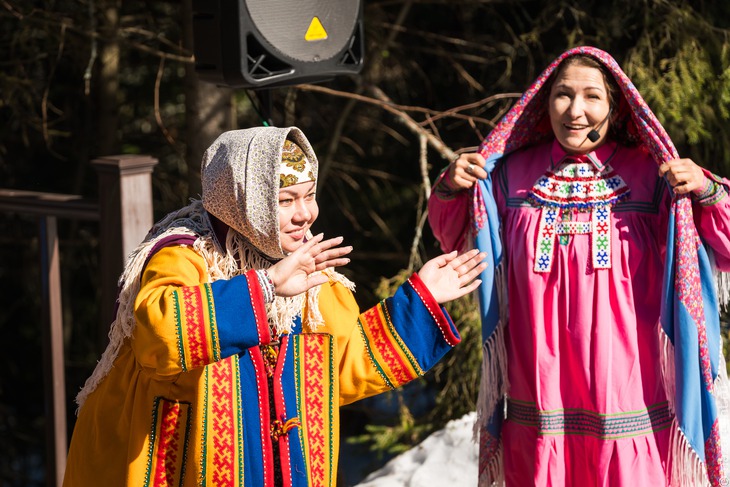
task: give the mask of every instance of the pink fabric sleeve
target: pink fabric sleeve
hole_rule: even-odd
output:
[[[693,212],[696,226],[703,241],[713,250],[718,270],[723,271],[730,271],[730,198],[727,194],[715,203],[710,205],[703,205],[694,200],[693,205]],[[718,177],[704,169],[705,176],[722,185],[718,190],[727,192],[730,182],[726,179]]]
[[[444,171],[434,185],[428,204],[428,219],[434,235],[441,245],[443,252],[450,252],[454,250],[464,251],[467,247],[466,237],[468,234],[470,219],[468,205],[470,191],[461,191],[456,193],[448,194],[438,188],[443,178],[448,173]]]

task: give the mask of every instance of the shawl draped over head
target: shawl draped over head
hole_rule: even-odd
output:
[[[318,168],[316,156],[304,134],[297,128],[257,127],[226,132],[217,138],[204,154],[202,168],[203,205],[205,209],[249,240],[255,247],[272,259],[279,259],[285,256],[280,244],[278,214],[278,196],[281,161],[285,140],[292,140],[302,149],[311,165],[313,177],[316,181]]]
[[[730,452],[721,448],[721,419],[723,441],[729,440],[725,432],[727,385],[720,332],[718,297],[713,274],[712,257],[704,247],[694,225],[691,200],[688,195],[674,196],[670,212],[659,333],[663,346],[662,369],[667,397],[675,416],[670,449],[670,480],[673,486],[698,485],[726,486],[725,476],[730,473],[723,465]],[[480,435],[480,482],[489,484],[501,478],[499,434],[502,418],[502,401],[508,390],[506,378],[506,360],[500,324],[504,321],[504,303],[500,304],[501,288],[498,284],[502,255],[497,208],[493,198],[491,172],[502,157],[516,150],[553,138],[547,113],[549,89],[542,89],[564,59],[579,54],[588,55],[606,67],[620,87],[622,98],[613,123],[619,124],[628,136],[651,154],[658,165],[679,157],[674,145],[633,84],[610,55],[596,48],[583,46],[571,49],[563,53],[548,66],[478,147],[490,176],[476,185],[472,197],[471,209],[476,247],[487,252],[489,264],[482,277],[479,295],[484,350],[483,375],[479,400],[477,429]]]

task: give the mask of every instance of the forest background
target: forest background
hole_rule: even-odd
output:
[[[153,173],[154,216],[156,220],[200,193],[200,157],[207,146],[224,130],[262,125],[267,117],[280,126],[297,125],[307,135],[321,161],[318,197],[321,213],[315,229],[331,236],[342,235],[355,249],[345,273],[358,284],[357,300],[361,306],[371,306],[409,272],[440,251],[426,223],[426,198],[432,181],[455,154],[475,147],[547,63],[570,46],[593,45],[611,53],[631,78],[677,145],[679,153],[726,177],[730,171],[730,2],[659,0],[522,1],[518,0],[364,0],[365,57],[361,74],[318,83],[256,91],[218,87],[199,80],[193,66],[191,0],[173,1],[70,0],[44,1],[0,0],[0,187],[97,197],[97,177],[89,161],[102,155],[147,154],[160,160]],[[0,369],[0,486],[43,486],[44,438],[38,239],[36,223],[25,215],[0,213],[0,332],[4,343]],[[474,409],[480,351],[474,301],[469,296],[450,306],[465,341],[422,381],[379,401],[366,401],[343,412],[343,455],[367,460],[339,484],[350,486],[393,454],[412,446],[448,421]],[[75,409],[73,398],[99,358],[96,338],[99,325],[99,223],[59,221],[70,438]]]

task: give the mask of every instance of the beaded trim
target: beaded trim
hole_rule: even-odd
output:
[[[720,184],[708,177],[706,180],[705,186],[701,194],[695,196],[695,200],[702,206],[710,206],[715,204],[722,200],[727,194],[725,188]]]
[[[621,177],[613,171],[612,167],[607,164],[600,171],[590,163],[572,161],[561,164],[557,170],[549,170],[537,180],[530,192],[529,198],[540,206],[558,206],[564,208],[591,208],[596,206],[611,205],[626,197],[630,190]]]
[[[560,165],[557,170],[550,170],[536,181],[528,197],[534,203],[541,207],[541,213],[535,250],[534,272],[550,272],[554,258],[554,252],[557,236],[591,233],[592,263],[594,269],[606,269],[611,267],[611,208],[615,203],[628,196],[630,190],[622,178],[614,172],[609,164],[599,169],[590,163],[569,161]],[[592,219],[588,222],[562,221],[565,210],[575,209],[590,210]]]
[[[269,274],[265,268],[256,270],[257,277],[263,293],[265,303],[272,303],[275,298],[275,288]]]

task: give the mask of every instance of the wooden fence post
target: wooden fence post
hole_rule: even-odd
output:
[[[55,216],[42,216],[39,220],[39,233],[41,260],[41,277],[43,317],[43,358],[46,412],[46,450],[47,455],[46,472],[47,486],[61,487],[66,464],[67,444],[66,397],[63,340],[62,306],[60,274],[60,260],[57,227],[57,220]]]
[[[104,350],[108,342],[109,324],[113,321],[117,294],[117,283],[127,257],[145,237],[153,224],[153,208],[151,174],[158,159],[145,155],[117,155],[99,158],[92,161],[98,173],[100,217],[100,273],[102,277],[101,300],[101,322],[98,336],[100,351]]]

